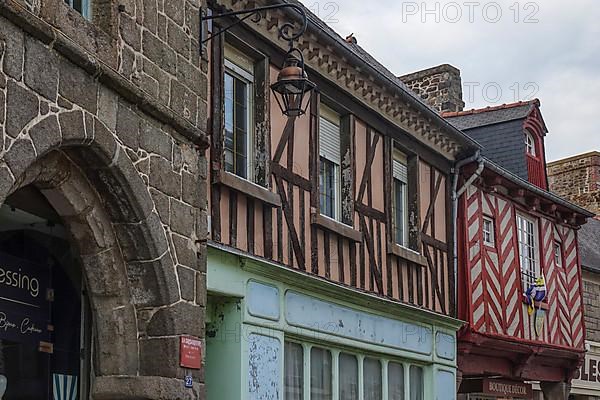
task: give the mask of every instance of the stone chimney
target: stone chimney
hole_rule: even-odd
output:
[[[460,70],[448,64],[442,64],[442,65],[398,77],[411,89],[432,107],[440,113],[447,112],[458,112],[464,109],[465,104],[462,98],[462,83],[460,74]]]
[[[596,218],[600,220],[600,152],[595,151],[559,160],[548,164],[547,168],[550,190],[560,196],[596,214]]]

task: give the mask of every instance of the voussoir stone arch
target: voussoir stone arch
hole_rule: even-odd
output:
[[[142,311],[180,302],[180,293],[172,258],[165,232],[145,183],[127,154],[127,150],[120,141],[97,117],[82,110],[71,110],[47,115],[24,128],[1,154],[4,162],[0,162],[0,205],[10,193],[28,185],[34,185],[43,193],[62,218],[80,255],[94,317],[96,363],[94,367],[95,376],[139,376],[142,369],[140,361],[140,331],[138,314]]]

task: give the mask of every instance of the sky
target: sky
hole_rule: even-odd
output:
[[[488,1],[448,1],[336,0],[332,1],[300,0],[344,38],[352,32],[362,46],[397,76],[445,63],[453,65],[461,70],[465,109],[476,108],[539,98],[541,102],[541,110],[549,131],[546,141],[547,159],[551,161],[600,148],[600,103],[600,2],[596,0],[540,0],[536,2],[510,0]]]

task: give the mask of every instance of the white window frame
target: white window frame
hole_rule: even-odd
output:
[[[88,20],[91,20],[91,0],[81,0],[81,12],[80,12],[83,17]],[[70,7],[79,12],[74,6],[74,0],[67,0],[67,3]]]
[[[522,281],[524,290],[534,283],[535,279],[540,276],[541,271],[540,258],[540,250],[537,220],[524,214],[517,213],[517,233],[519,257]],[[532,239],[532,243],[528,242]],[[531,232],[528,231],[531,227]]]
[[[334,171],[333,174],[334,178],[333,203],[333,216],[320,213],[325,217],[341,222],[341,152],[340,148],[341,138],[341,116],[336,112],[324,104],[320,104],[319,113],[319,175],[321,170],[321,157],[333,164]],[[334,151],[324,149],[323,142],[324,138],[321,131],[321,118],[337,127],[337,141],[330,143],[328,147]],[[321,194],[319,191],[319,197],[321,200]]]
[[[245,83],[246,85],[246,101],[247,105],[246,110],[246,128],[247,132],[246,137],[246,178],[240,177],[253,183],[254,179],[254,175],[253,171],[254,167],[253,159],[254,151],[253,147],[254,125],[254,85],[255,81],[254,76],[254,62],[248,57],[229,45],[225,45],[225,54],[224,61],[225,73]],[[225,128],[223,123],[223,135],[225,135]],[[235,172],[229,172],[238,176]]]
[[[563,268],[564,264],[563,247],[562,242],[558,240],[555,240],[553,245],[554,247],[554,256],[555,266],[560,267],[558,268]]]
[[[488,246],[495,247],[495,226],[494,219],[488,216],[484,216],[483,219],[482,229],[483,237],[483,243]],[[486,225],[490,224],[489,225],[489,229],[486,229]]]
[[[408,248],[409,242],[409,223],[408,200],[408,160],[407,156],[398,150],[394,148],[392,162],[393,200],[392,204],[393,208],[394,236],[394,243],[403,247]],[[396,181],[397,181],[403,184],[402,202],[403,215],[402,226],[403,237],[400,242],[397,236],[397,213],[398,205],[396,201]]]
[[[528,154],[533,157],[536,157],[536,148],[535,143],[536,145],[535,139],[532,133],[526,130],[525,135],[525,142],[527,154]]]
[[[303,386],[304,399],[310,398],[311,388],[311,384],[310,380],[311,374],[311,359],[310,355],[313,347],[328,350],[331,355],[331,375],[332,399],[338,399],[339,395],[340,375],[341,377],[339,358],[342,353],[356,357],[358,368],[358,399],[364,399],[364,365],[365,359],[374,359],[379,361],[382,370],[381,377],[383,400],[387,400],[384,395],[389,384],[388,377],[388,368],[390,363],[402,365],[404,380],[403,384],[404,388],[404,399],[410,399],[411,380],[410,375],[411,367],[417,367],[422,369],[423,373],[423,378],[420,389],[426,395],[426,382],[427,366],[410,360],[406,360],[368,353],[358,352],[358,349],[338,348],[333,348],[324,344],[305,342],[300,339],[286,337],[284,341],[299,344],[303,347],[303,369],[304,373]],[[286,389],[284,385],[282,393],[286,394]],[[283,380],[285,383],[285,371],[283,371]],[[285,365],[285,357],[282,364]]]

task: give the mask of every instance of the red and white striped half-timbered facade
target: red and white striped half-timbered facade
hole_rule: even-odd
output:
[[[459,213],[459,268],[458,273],[459,291],[458,316],[467,322],[459,335],[459,368],[463,374],[464,392],[475,386],[472,381],[492,376],[520,382],[535,381],[553,383],[568,382],[585,354],[584,344],[585,332],[583,315],[581,271],[577,243],[577,230],[591,214],[519,178],[490,161],[484,160],[484,169],[479,178],[467,188],[460,200]],[[544,300],[536,302],[533,312],[529,312],[524,293],[537,277],[545,277],[546,295]],[[476,166],[471,165],[462,173],[468,178],[475,170]]]

